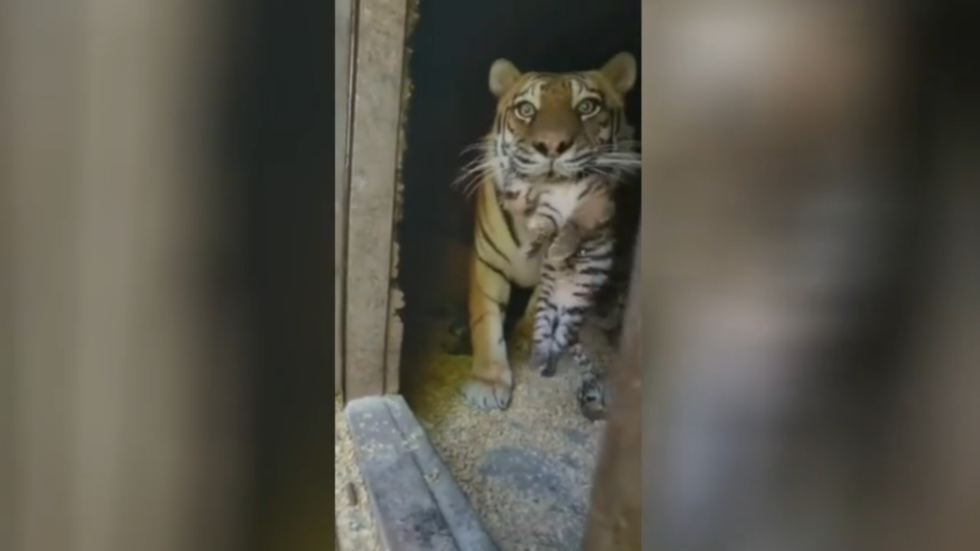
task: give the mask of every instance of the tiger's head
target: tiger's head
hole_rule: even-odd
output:
[[[635,58],[631,54],[624,52],[615,56],[600,69],[565,73],[520,72],[514,64],[505,59],[499,59],[492,64],[489,74],[489,89],[498,99],[496,121],[484,151],[499,183],[509,176],[532,182],[572,180],[595,174],[616,177],[621,173],[639,168],[639,154],[632,145],[632,128],[626,123],[623,109],[625,96],[635,84],[637,71]]]

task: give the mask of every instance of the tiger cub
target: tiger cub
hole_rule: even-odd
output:
[[[520,208],[527,213],[530,238],[519,250],[526,258],[533,258],[547,242],[551,242],[542,262],[540,288],[535,309],[532,362],[544,377],[554,376],[561,356],[568,350],[590,377],[599,369],[580,344],[579,335],[585,316],[594,306],[596,296],[609,279],[613,264],[614,241],[611,223],[615,210],[611,194],[612,182],[597,176],[591,176],[577,182],[557,184],[529,184],[518,181],[508,182],[505,198],[514,201],[510,208]]]

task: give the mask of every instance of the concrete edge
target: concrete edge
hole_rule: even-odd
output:
[[[454,478],[433,448],[421,426],[402,397],[398,396],[355,398],[343,410],[349,423],[358,463],[372,506],[382,545],[389,551],[498,551],[497,547],[485,529]]]

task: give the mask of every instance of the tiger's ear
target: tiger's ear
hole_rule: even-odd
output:
[[[616,55],[603,66],[600,72],[613,86],[620,94],[625,94],[631,90],[635,84],[637,73],[636,61],[633,55],[627,52],[621,52]]]
[[[497,59],[491,66],[489,74],[489,90],[498,98],[508,91],[521,75],[517,67],[511,61],[504,59]]]

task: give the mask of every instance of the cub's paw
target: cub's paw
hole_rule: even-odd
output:
[[[496,409],[505,409],[510,405],[513,383],[512,377],[509,367],[496,365],[480,373],[475,371],[462,388],[463,397],[472,408],[487,410]]]
[[[548,249],[547,256],[550,260],[562,262],[568,261],[579,252],[579,248],[581,244],[580,233],[571,225],[563,229],[552,242]]]
[[[550,261],[557,262],[566,262],[572,258],[577,252],[576,248],[563,242],[560,240],[555,240],[549,247],[547,253],[547,257]]]
[[[607,403],[607,391],[605,381],[603,377],[590,374],[583,378],[583,381],[577,392],[577,398],[582,415],[587,419],[594,422],[606,419]]]
[[[519,257],[526,259],[530,259],[536,256],[540,249],[540,247],[536,247],[532,244],[523,244],[518,251]]]
[[[540,216],[531,216],[527,221],[527,228],[530,232],[535,233],[541,232],[545,229],[546,219]]]
[[[533,215],[527,221],[527,228],[533,235],[543,235],[549,233],[553,230],[553,222],[548,218],[543,216]]]

